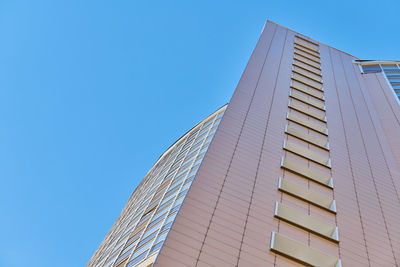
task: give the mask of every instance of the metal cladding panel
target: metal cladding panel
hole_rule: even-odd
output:
[[[278,177],[281,170],[272,166],[279,166],[281,156],[273,151],[282,151],[282,142],[288,98],[288,89],[290,85],[291,67],[294,34],[287,30],[269,22],[265,28],[234,94],[201,166],[198,175],[189,192],[187,198],[193,200],[192,206],[184,203],[175,222],[185,221],[190,223],[184,229],[175,224],[164,246],[173,248],[180,238],[177,236],[184,236],[187,245],[197,250],[199,253],[190,256],[195,262],[220,266],[245,265],[245,263],[272,265],[275,257],[268,247],[271,231],[277,229],[278,221],[273,217],[274,201],[279,194],[277,187],[267,186]],[[205,230],[201,235],[193,235],[199,223],[190,216],[199,212],[207,217],[203,226]],[[163,260],[171,256],[162,249],[156,265],[163,266]],[[281,137],[276,138],[278,132]]]
[[[326,264],[332,266],[375,266],[395,266],[400,264],[400,232],[397,225],[400,220],[400,168],[400,142],[396,140],[400,134],[400,109],[384,81],[384,77],[377,74],[361,74],[357,66],[353,64],[354,57],[323,44],[307,44],[307,37],[296,38],[296,33],[268,21],[246,67],[218,129],[154,266],[299,266],[299,262],[303,264],[311,264],[327,258]],[[288,223],[291,219],[282,220],[274,216],[276,200],[281,204],[339,229],[340,235],[339,243],[321,237],[317,230],[305,223]],[[299,86],[313,90],[306,95],[325,104],[316,111],[326,114],[326,121],[313,118],[315,114],[291,109],[288,105],[292,79],[297,79]],[[292,78],[294,58],[298,58],[311,69],[321,69],[322,84],[302,76]],[[313,153],[305,157],[283,149],[282,144],[284,140],[308,147]],[[310,177],[300,176],[296,172],[281,167],[281,158],[302,166],[299,170],[311,171]],[[315,162],[314,153],[328,155],[331,161],[330,168]],[[281,242],[270,248],[271,232],[280,237]],[[277,188],[280,177],[289,185],[296,184],[293,188]],[[312,108],[313,102],[303,99],[302,103]],[[300,47],[302,51],[294,55],[295,47]],[[307,253],[306,257],[298,251]]]
[[[378,128],[379,134],[386,137],[385,141],[381,141],[386,150],[383,151],[390,150],[394,155],[393,161],[388,158],[389,164],[395,164],[400,167],[400,144],[399,140],[400,132],[400,112],[399,103],[397,99],[393,97],[393,93],[391,88],[383,74],[384,73],[372,73],[374,74],[363,75],[360,79],[362,86],[365,86],[368,92],[367,99],[370,104],[372,103],[372,109],[376,109],[376,117],[375,119],[381,122],[381,127]]]
[[[398,168],[387,164],[388,160],[394,156],[391,152],[381,144],[388,142],[378,131],[381,123],[376,115],[377,110],[371,105],[369,93],[363,85],[364,77],[353,63],[354,58],[327,46],[321,46],[322,71],[324,80],[327,116],[330,125],[334,126],[335,130],[330,126],[330,140],[331,156],[333,165],[332,174],[335,180],[335,198],[338,210],[344,209],[337,215],[337,224],[342,235],[347,237],[340,245],[342,262],[351,266],[364,266],[368,265],[385,266],[394,266],[399,264],[399,232],[392,225],[399,220],[399,208],[398,187],[395,182],[393,175],[398,172]]]

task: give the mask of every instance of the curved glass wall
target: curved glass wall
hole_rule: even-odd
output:
[[[162,246],[185,197],[188,191],[224,113],[226,105],[215,112],[193,128],[170,147],[159,159],[133,193],[116,222],[86,266],[121,266],[131,267],[141,265],[149,266],[155,259]]]

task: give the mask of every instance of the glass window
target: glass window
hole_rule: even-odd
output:
[[[135,258],[126,265],[128,267],[132,266],[144,259],[147,253],[147,252],[148,251],[144,252]]]
[[[105,266],[121,264],[132,255],[127,266],[134,266],[142,262],[148,255],[153,255],[159,251],[188,191],[209,144],[223,114],[222,112],[217,115],[212,116],[202,123],[195,127],[194,131],[186,135],[169,151],[163,155],[161,159],[150,171],[136,191],[132,195],[112,230],[106,237],[100,251],[98,259],[94,264],[105,263]],[[385,68],[393,80],[397,79],[396,73],[392,73],[390,68]]]
[[[171,189],[165,194],[164,199],[164,200],[167,199],[170,195],[174,194],[179,187],[183,179],[181,179],[179,180],[174,182],[174,184],[171,184]],[[179,184],[179,185],[176,184],[180,183]],[[164,202],[166,201],[162,201]]]
[[[143,231],[144,229],[140,231],[130,238],[127,243],[128,244],[131,242],[133,242],[137,240]]]
[[[171,222],[167,224],[166,224],[161,228],[160,232],[162,232],[168,229],[169,229],[172,224],[172,222]]]
[[[193,181],[194,177],[195,176],[193,176],[189,178],[184,182],[187,183]],[[179,197],[182,193],[177,196]],[[180,190],[183,191],[184,191],[184,190]],[[186,192],[187,191],[185,191],[185,192]]]
[[[362,68],[363,68],[363,72],[366,73],[373,73],[380,72],[382,71],[379,65],[363,65]]]
[[[382,69],[383,69],[385,74],[397,97],[400,99],[399,94],[400,96],[400,92],[397,90],[400,89],[400,69],[398,65],[392,64],[384,64],[386,65],[381,65]]]
[[[173,207],[170,212],[172,214],[174,212],[179,210],[180,206],[180,205]]]
[[[192,159],[197,153],[197,150],[194,150],[196,151],[190,152],[192,153],[188,155],[186,159],[188,161]]]
[[[119,250],[114,252],[108,257],[110,258],[106,261],[111,261],[113,259],[117,256],[117,253],[119,253]]]
[[[136,244],[136,242],[134,242],[132,243],[125,248],[122,252],[121,254],[125,254],[130,252]]]
[[[158,229],[156,229],[156,230],[152,232],[145,237],[144,235],[142,238],[142,240],[138,243],[138,247],[142,246],[142,245],[151,240],[154,238],[158,231]]]
[[[119,263],[123,260],[126,259],[126,258],[129,254],[129,252],[121,255],[120,256],[117,260],[115,264],[115,265],[119,265],[117,264]]]
[[[154,252],[159,250],[162,246],[163,245],[163,241],[162,241],[158,243],[153,246],[150,252],[150,253],[154,253]]]
[[[142,217],[142,218],[140,222],[140,224],[141,224],[147,220],[148,219],[149,219],[152,214],[151,213],[150,211],[149,213],[148,213]]]
[[[159,235],[156,240],[155,243],[157,243],[161,241],[165,240],[166,237],[168,233],[168,231],[165,231]]]
[[[381,67],[385,72],[388,71],[395,70],[395,71],[399,69],[397,66],[398,65],[392,64],[389,65],[383,64],[382,63]]]
[[[157,217],[153,218],[151,222],[148,226],[148,228],[154,227],[152,226],[156,224],[159,222],[164,219],[165,215],[166,217],[167,212],[164,213]]]
[[[167,218],[164,223],[165,224],[167,224],[171,222],[175,219],[176,215],[176,213],[173,214],[171,213]],[[172,212],[172,210],[170,211]]]
[[[168,192],[175,192],[180,186],[181,182],[181,180],[179,184],[174,186],[175,187],[170,188],[166,195],[170,193]],[[164,204],[164,201],[163,202]]]
[[[209,127],[213,121],[211,118],[207,123],[202,126],[202,130]]]
[[[184,198],[185,197],[180,197],[182,198],[177,199],[175,203],[174,202],[174,206],[179,205],[183,202]],[[188,184],[189,186],[191,185],[189,184]]]
[[[180,193],[178,194],[177,198],[181,198],[179,197],[186,195],[188,190],[187,188],[186,190],[184,190]],[[194,177],[193,175],[191,179],[195,178]]]
[[[161,198],[158,199],[151,204],[148,208],[148,211],[146,212],[150,212],[156,207],[154,206],[158,205],[158,203]]]
[[[167,203],[166,203],[159,207],[158,210],[162,210],[166,208],[172,204],[172,200],[174,199],[169,200]]]
[[[199,167],[200,163],[198,163],[192,167],[191,173],[192,175],[193,171],[197,171],[198,167]]]
[[[176,194],[172,194],[166,198],[165,198],[164,202],[165,200],[165,204],[166,203],[174,198],[175,198]]]
[[[192,163],[190,162],[186,162],[184,166],[183,164],[180,169],[180,171],[184,170]]]
[[[175,177],[175,180],[173,181],[175,181],[186,175],[188,170],[184,169],[186,170],[180,170],[178,174],[177,173],[177,177]]]
[[[165,186],[164,188],[162,188],[159,192],[158,191],[154,197],[154,199],[158,198],[159,196],[165,192],[166,188]]]

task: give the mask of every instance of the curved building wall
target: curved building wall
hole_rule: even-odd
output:
[[[226,108],[224,106],[199,123],[177,141],[165,152],[161,156],[133,193],[117,220],[87,265],[88,266],[146,266],[154,262],[160,250],[194,178],[217,128]]]

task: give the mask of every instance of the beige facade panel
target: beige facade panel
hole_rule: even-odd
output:
[[[300,67],[293,65],[293,69],[292,67],[293,72],[295,72],[305,76],[317,82],[322,83],[322,78],[321,76]]]
[[[157,257],[157,254],[154,254],[154,255],[150,257],[144,261],[142,262],[138,265],[136,266],[139,267],[147,267],[152,266],[152,265],[155,261]]]
[[[303,87],[307,87],[309,90],[313,90],[320,91],[318,92],[324,93],[324,92],[323,88],[319,86],[317,87],[314,86],[314,85],[307,83],[308,81],[309,80],[300,75],[294,75],[292,74],[291,80],[291,84],[296,83],[303,86]]]
[[[296,162],[289,160],[285,158],[282,158],[281,167],[282,168],[309,179],[327,187],[332,188],[333,188],[333,178],[328,175],[312,169]]]
[[[325,112],[320,111],[318,112],[310,109],[292,101],[289,101],[289,107],[304,114],[319,120],[325,122],[326,122],[326,119]]]
[[[323,88],[322,84],[314,81],[302,75],[295,73],[292,74],[292,79],[296,80],[297,81],[305,84],[309,86],[318,90],[324,90],[321,88]]]
[[[321,67],[320,63],[314,61],[302,55],[300,55],[300,53],[296,51],[295,52],[294,59],[295,59],[311,66],[316,68],[321,69]]]
[[[276,201],[274,216],[280,219],[320,236],[329,240],[337,243],[339,242],[338,231],[337,226],[327,223],[307,214],[298,211],[288,206],[282,204]]]
[[[126,257],[127,258],[116,265],[114,266],[119,267],[125,266],[125,265],[127,262],[129,258],[130,257]]]
[[[328,197],[312,191],[304,187],[291,182],[285,179],[279,178],[278,187],[279,190],[309,203],[324,209],[333,213],[336,213],[336,201]]]
[[[309,87],[306,85],[302,83],[292,80],[291,85],[291,87],[297,90],[314,97],[323,101],[325,99],[322,91]]]
[[[318,101],[313,100],[302,95],[298,94],[292,90],[291,90],[289,96],[304,103],[314,107],[323,111],[325,111],[325,106],[324,102]]]
[[[308,266],[329,267],[341,267],[341,260],[331,256],[309,247],[301,243],[288,238],[276,232],[272,232],[270,248],[274,252],[282,255],[299,262]]]
[[[305,48],[314,52],[319,53],[319,48],[316,47],[312,45],[308,44],[305,42],[297,39],[296,41],[295,39],[295,44],[296,44]]]
[[[309,134],[295,128],[287,125],[285,128],[285,133],[300,139],[321,148],[329,151],[329,143],[328,141]]]
[[[312,44],[313,45],[318,46],[320,45],[316,42],[312,40],[308,39],[307,38],[300,35],[295,35],[295,37],[301,39],[301,40]]]
[[[322,73],[320,69],[313,67],[300,61],[296,60],[294,60],[293,63],[294,66],[300,67],[309,71],[317,75],[321,75],[321,73]]]
[[[323,126],[310,121],[302,118],[298,116],[291,113],[287,113],[287,118],[288,120],[299,124],[310,129],[325,135],[328,135],[328,130],[327,128]]]
[[[331,168],[331,162],[329,158],[318,153],[312,151],[306,148],[291,142],[285,140],[283,146],[284,149],[302,157],[310,160],[317,163],[329,168]]]
[[[318,51],[314,51],[307,48],[303,46],[302,45],[295,42],[295,48],[298,49],[304,50],[305,52],[309,53],[318,57],[320,57],[320,52]]]
[[[312,54],[308,49],[308,51],[301,47],[297,46],[295,46],[295,48],[294,53],[303,57],[316,63],[320,65],[320,59],[318,54]]]

